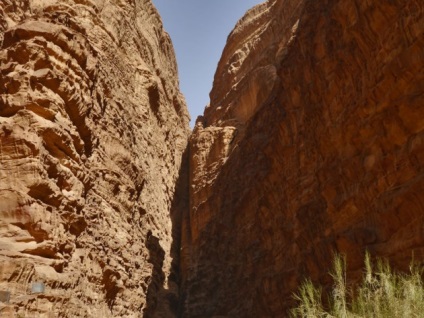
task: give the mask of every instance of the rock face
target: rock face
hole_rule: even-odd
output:
[[[424,260],[424,25],[424,3],[418,0],[376,1],[327,0],[323,1],[293,0],[270,0],[249,11],[239,22],[229,37],[215,76],[210,102],[203,117],[199,118],[190,140],[190,211],[184,215],[182,238],[182,270],[185,307],[184,317],[285,317],[299,282],[307,276],[322,283],[330,281],[327,274],[334,252],[347,253],[349,278],[355,279],[360,275],[363,257],[367,248],[372,255],[388,257],[396,268],[406,269],[413,254],[416,260]]]
[[[175,194],[182,158],[189,132],[187,107],[179,89],[175,57],[169,37],[164,31],[158,13],[149,0],[2,0],[0,8],[0,291],[12,293],[9,305],[0,304],[0,316],[75,317],[172,317],[178,300],[177,271],[177,247],[171,245],[178,233],[175,208],[179,203]],[[41,294],[33,293],[32,286],[36,282],[44,283],[45,289]]]

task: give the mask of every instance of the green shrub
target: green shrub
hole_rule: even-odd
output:
[[[424,286],[420,268],[412,264],[410,268],[410,274],[402,274],[394,272],[390,267],[387,261],[378,260],[376,266],[372,264],[368,252],[365,257],[365,271],[363,279],[358,287],[348,289],[346,282],[346,262],[344,257],[337,255],[334,261],[334,268],[331,273],[334,283],[329,299],[329,309],[326,309],[322,302],[322,288],[314,286],[310,280],[306,280],[301,286],[295,298],[298,302],[298,306],[291,310],[291,317],[316,318],[326,317],[349,318],[399,318],[424,317]]]

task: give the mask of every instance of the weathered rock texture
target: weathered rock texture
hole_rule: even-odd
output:
[[[188,115],[183,97],[179,92],[175,57],[169,37],[164,31],[156,10],[149,0],[1,0],[0,8],[0,290],[12,292],[9,306],[0,305],[0,316],[17,314],[28,317],[171,317],[178,298],[178,289],[173,262],[177,249],[172,246],[173,236],[178,234],[173,225],[173,208],[177,203],[174,195],[183,153],[188,135]],[[44,294],[31,294],[32,282],[45,282]]]
[[[349,265],[349,277],[359,276],[365,248],[375,255],[388,257],[397,268],[406,268],[414,252],[416,261],[424,258],[424,2],[417,0],[323,0],[271,0],[249,11],[230,35],[216,73],[210,103],[203,117],[198,119],[190,144],[190,211],[184,218],[182,265],[185,317],[285,317],[299,282],[308,275],[315,281],[328,282],[327,272],[334,251],[346,253]]]

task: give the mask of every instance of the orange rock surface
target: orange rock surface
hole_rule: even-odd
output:
[[[299,283],[308,276],[316,282],[329,283],[328,270],[335,252],[345,253],[349,264],[348,277],[355,279],[360,275],[365,249],[373,255],[387,257],[396,268],[407,269],[412,256],[420,262],[424,259],[424,3],[418,0],[378,1],[327,0],[323,1],[288,0],[270,0],[249,11],[239,22],[229,37],[216,73],[210,102],[203,117],[199,118],[190,140],[190,209],[184,216],[182,250],[182,268],[184,299],[184,317],[286,317]]]
[[[188,143],[188,113],[179,88],[176,63],[172,45],[150,0],[1,0],[0,13],[0,317],[286,317],[300,282],[306,277],[326,285],[330,281],[328,272],[334,252],[347,254],[349,280],[359,278],[365,251],[388,258],[395,268],[406,270],[412,257],[424,262],[424,2],[417,0],[323,0],[269,0],[248,11],[231,32],[215,75],[210,104],[198,120]]]
[[[0,303],[0,317],[109,317],[174,316],[178,297],[175,263],[177,247],[173,246],[175,230],[176,185],[189,131],[186,104],[179,90],[175,57],[169,36],[164,31],[158,14],[150,1],[90,0],[1,0],[0,8],[0,290],[12,293],[8,306]],[[45,289],[42,294],[31,293],[34,282],[44,283]]]

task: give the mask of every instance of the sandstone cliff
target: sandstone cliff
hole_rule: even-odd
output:
[[[188,116],[184,99],[179,91],[175,57],[169,37],[164,31],[158,13],[149,0],[2,0],[0,4],[0,277],[0,291],[11,292],[10,305],[0,304],[0,316],[11,315],[49,317],[172,317],[178,297],[176,270],[176,246],[172,246],[173,238],[178,232],[172,223],[177,220],[173,208],[178,204],[175,193],[182,158],[188,135]],[[34,282],[45,283],[45,291],[40,294],[30,293]]]
[[[395,267],[406,269],[413,254],[420,261],[424,259],[424,10],[424,2],[417,0],[379,0],[363,1],[341,0],[310,1],[306,0],[270,0],[249,11],[239,22],[229,37],[216,73],[210,97],[211,101],[203,117],[199,118],[190,140],[190,211],[184,215],[182,250],[182,274],[186,317],[285,317],[299,282],[306,276],[323,283],[328,282],[327,272],[334,251],[348,254],[349,278],[359,276],[365,248],[375,255],[389,258]]]

